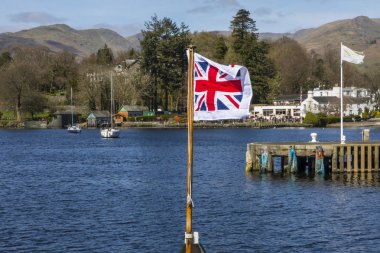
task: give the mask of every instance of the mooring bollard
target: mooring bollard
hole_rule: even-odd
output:
[[[317,142],[317,138],[316,140],[317,136],[317,133],[311,133],[310,135],[312,139],[310,142],[314,142],[312,143]]]

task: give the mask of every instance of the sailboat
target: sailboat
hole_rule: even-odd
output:
[[[69,133],[81,133],[81,129],[78,125],[74,124],[73,107],[73,90],[71,86],[71,126],[67,129]]]
[[[113,93],[113,86],[112,71],[110,75],[111,79],[111,98],[110,107],[111,105],[110,112],[110,127],[104,128],[101,130],[101,134],[102,138],[118,138],[120,134],[120,130],[115,128],[114,127],[113,117],[114,113]]]

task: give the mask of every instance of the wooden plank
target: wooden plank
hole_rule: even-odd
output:
[[[360,148],[361,157],[360,161],[361,159],[360,168],[362,173],[366,172],[365,171],[365,157],[366,159],[365,155],[366,151],[365,153],[365,145],[361,145]]]
[[[374,169],[377,173],[379,170],[379,146],[377,145],[375,145],[374,156]]]
[[[358,171],[358,154],[359,150],[358,149],[358,145],[354,145],[354,154],[353,159],[354,169],[354,173],[357,173]]]
[[[332,163],[332,173],[336,173],[337,169],[337,163],[338,155],[338,151],[337,146],[334,146],[333,148]]]
[[[368,150],[367,157],[368,157],[367,162],[367,170],[368,172],[372,172],[372,146],[371,144],[367,146]]]
[[[273,157],[271,153],[268,153],[268,172],[273,172],[273,162],[274,164],[273,160]]]
[[[339,152],[339,163],[340,173],[343,173],[344,171],[344,150],[345,146],[344,145],[340,145],[339,148],[340,149]]]
[[[352,153],[351,151],[352,147],[353,146],[349,145],[347,147],[347,166],[346,171],[349,173],[351,173],[352,167]]]
[[[285,164],[284,160],[285,162],[285,157],[283,156],[280,157],[281,161],[281,166],[280,164],[281,168],[280,168],[283,173],[284,171]]]

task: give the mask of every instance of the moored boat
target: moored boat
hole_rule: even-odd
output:
[[[68,130],[69,133],[81,133],[81,129],[78,125],[74,124],[73,107],[73,90],[71,86],[71,126],[69,126],[67,130]]]

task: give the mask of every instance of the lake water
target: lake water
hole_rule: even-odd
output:
[[[120,139],[101,139],[99,130],[83,130],[82,134],[69,134],[64,130],[0,130],[0,252],[178,252],[184,241],[185,217],[187,129],[122,129]],[[193,229],[200,233],[200,241],[208,252],[378,252],[380,245],[380,182],[377,174],[352,177],[335,175],[329,178],[293,176],[245,174],[245,152],[247,143],[257,141],[310,141],[310,132],[318,132],[318,140],[339,141],[339,129],[195,129],[194,141],[193,218]],[[361,129],[345,129],[347,140],[361,140]],[[371,140],[380,140],[380,129],[370,128]]]

